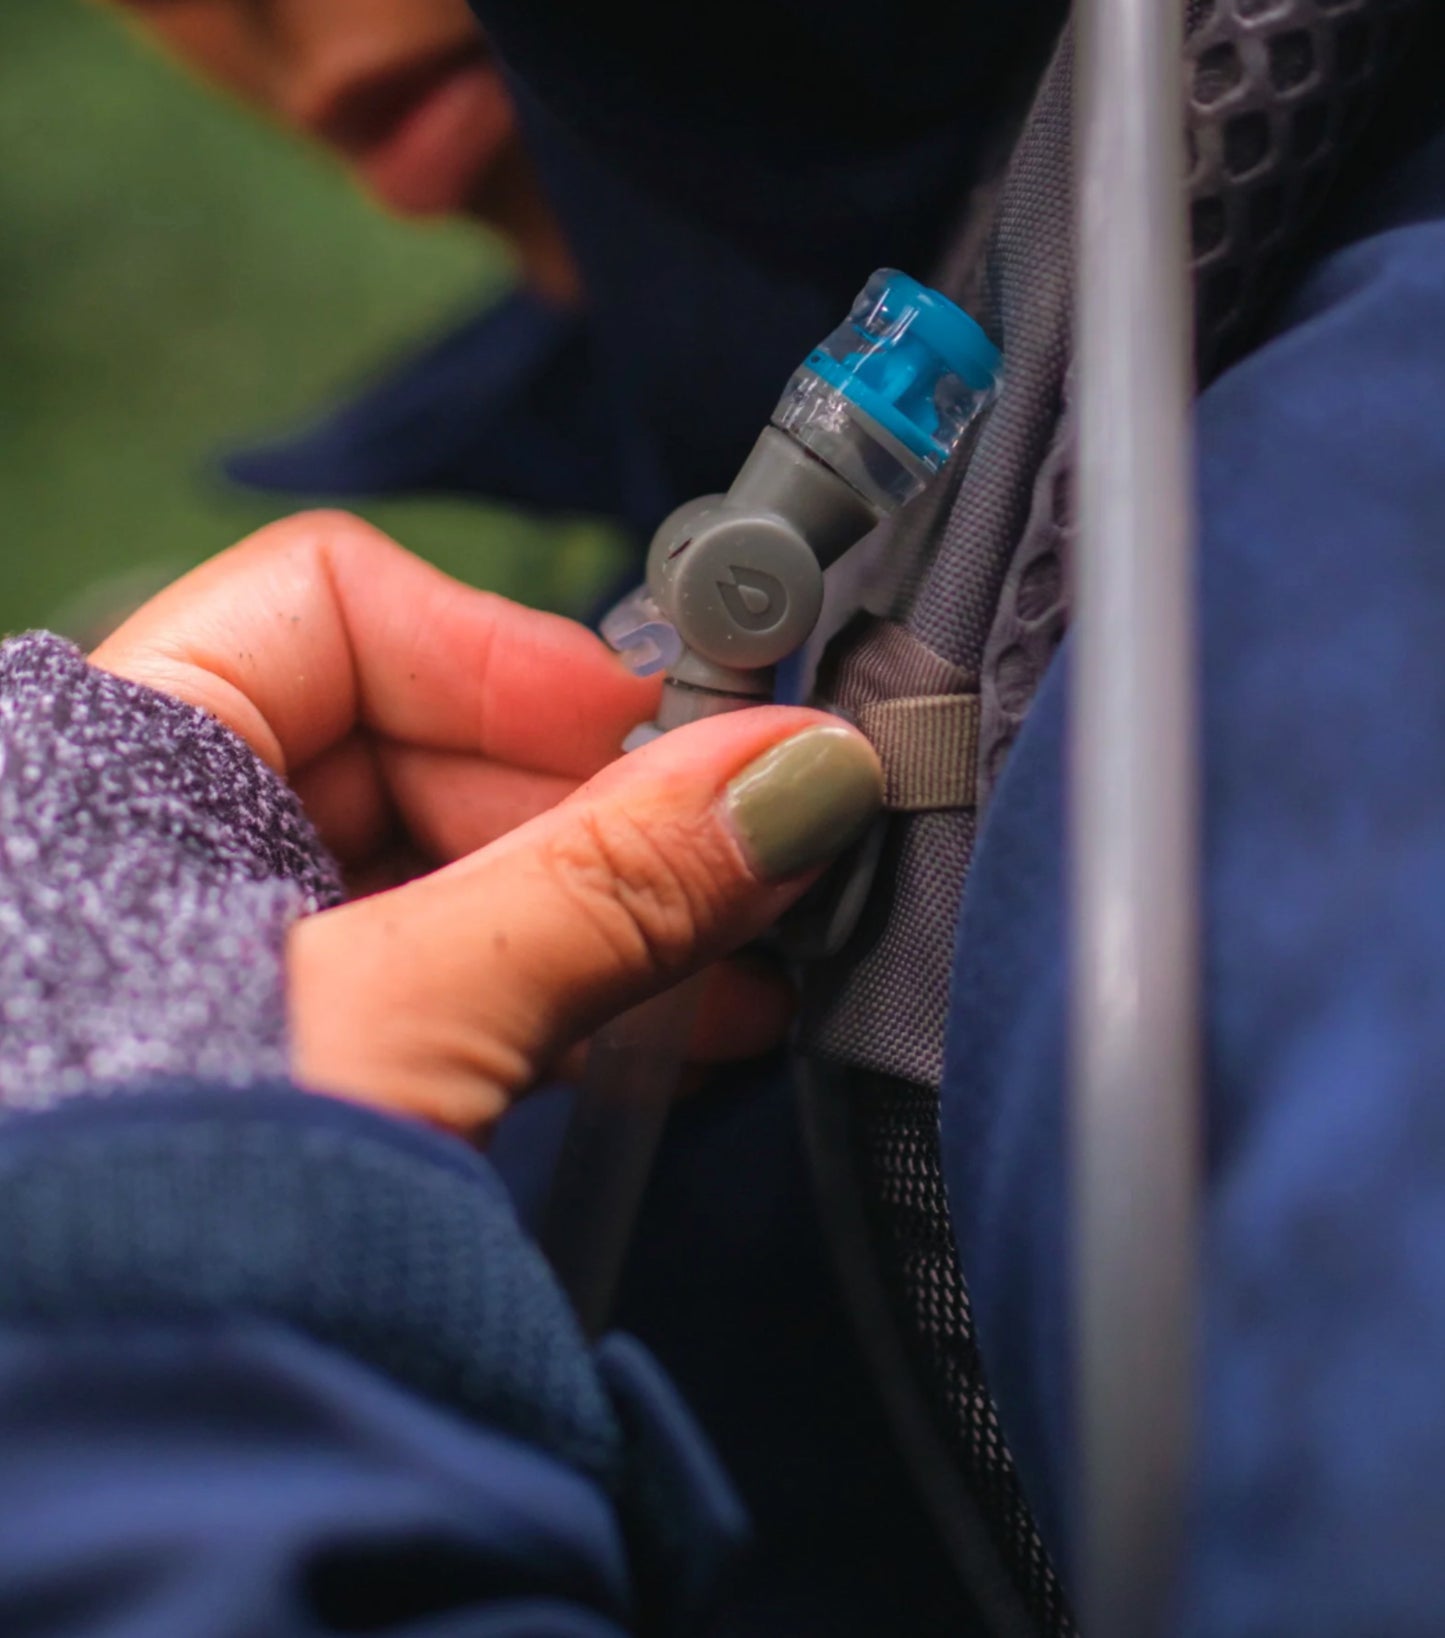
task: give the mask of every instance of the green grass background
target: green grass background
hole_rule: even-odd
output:
[[[97,583],[135,571],[142,580],[186,568],[290,507],[227,488],[214,472],[219,450],[298,421],[403,348],[502,291],[511,273],[498,245],[466,227],[420,228],[387,220],[358,197],[332,163],[195,86],[104,10],[79,0],[0,0],[0,630],[85,622]],[[357,508],[451,572],[534,603],[577,609],[619,561],[616,543],[594,524],[543,525],[499,508],[423,500]]]

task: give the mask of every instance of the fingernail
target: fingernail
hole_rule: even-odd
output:
[[[829,861],[859,837],[881,809],[883,793],[881,774],[870,748],[858,735],[841,727],[816,726],[776,745],[733,778],[724,794],[725,810],[762,878],[779,881]]]

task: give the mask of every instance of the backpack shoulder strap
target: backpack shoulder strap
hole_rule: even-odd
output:
[[[885,764],[893,815],[871,899],[849,944],[812,968],[805,991],[805,1043],[813,1061],[800,1096],[826,1224],[835,1241],[839,1274],[896,1430],[963,1583],[989,1631],[1015,1634],[1023,1617],[1039,1635],[1069,1634],[1073,1621],[1013,1470],[981,1368],[944,1190],[936,1127],[954,931],[979,817],[1066,625],[1074,450],[1068,391],[1073,293],[1072,52],[1067,28],[1040,85],[1001,186],[989,200],[986,232],[974,220],[963,237],[976,251],[943,287],[966,300],[1004,351],[1004,391],[978,434],[965,470],[924,496],[877,548],[910,559],[885,606],[845,629],[819,672],[827,696],[872,732]],[[1188,9],[1184,70],[1199,374],[1204,382],[1247,347],[1260,318],[1295,269],[1353,145],[1390,86],[1411,24],[1430,10],[1428,0],[1173,0]],[[939,1476],[940,1452],[953,1475],[953,1488]]]

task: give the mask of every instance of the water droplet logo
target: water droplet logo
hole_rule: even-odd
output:
[[[779,578],[760,570],[734,566],[729,571],[730,579],[717,581],[718,590],[730,618],[742,629],[751,632],[767,631],[780,623],[787,613],[788,602],[785,588]]]

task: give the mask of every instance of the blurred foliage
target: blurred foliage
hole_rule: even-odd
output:
[[[495,243],[466,228],[420,229],[387,220],[361,200],[331,163],[197,87],[99,8],[76,0],[4,0],[0,7],[0,498],[0,631],[86,617],[98,582],[146,581],[185,568],[290,507],[229,489],[215,473],[218,451],[300,420],[403,348],[500,292],[510,273]],[[616,544],[594,524],[542,525],[496,507],[417,501],[356,508],[453,573],[532,602],[575,610],[618,565]]]

